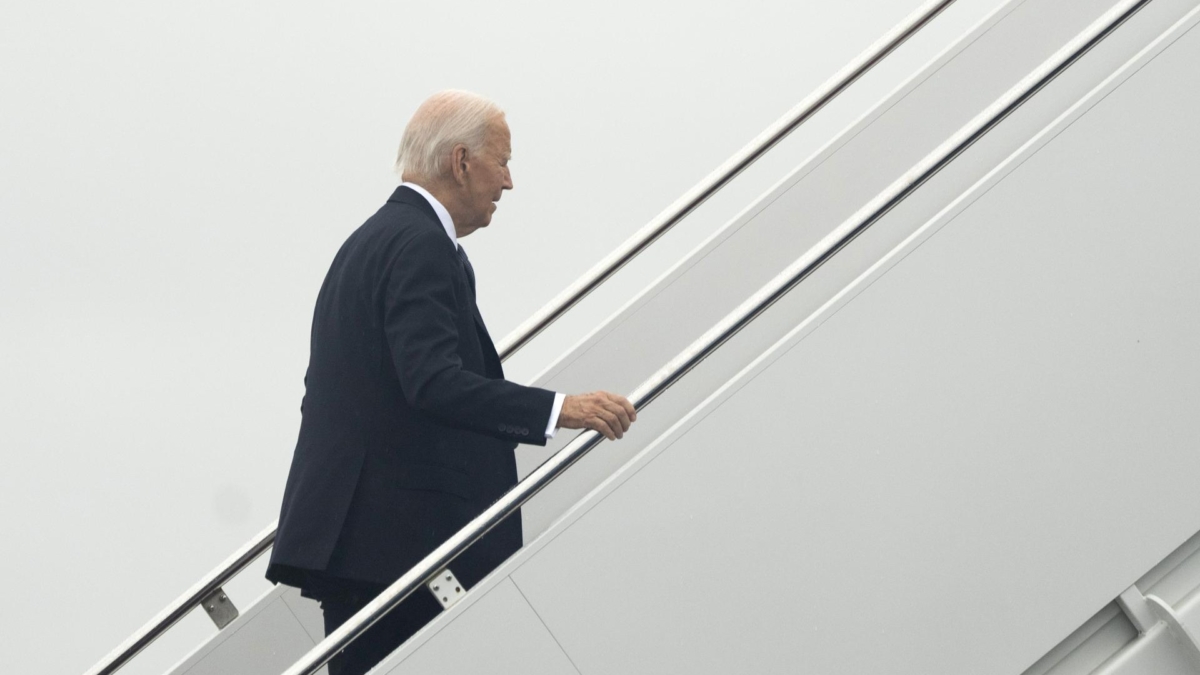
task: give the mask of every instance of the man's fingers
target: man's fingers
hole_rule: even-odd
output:
[[[597,415],[601,418],[608,427],[615,435],[618,439],[622,437],[624,431],[617,416],[611,411],[605,409],[598,412]]]
[[[609,394],[609,400],[614,404],[620,407],[626,416],[631,422],[636,420],[636,409],[628,399],[622,396],[614,394]]]
[[[628,400],[621,396],[607,392],[602,392],[605,394],[604,407],[618,416],[624,431],[628,430],[630,425],[635,418],[636,412]]]
[[[603,419],[597,417],[592,419],[588,425],[588,427],[605,436],[609,441],[616,440],[616,436],[611,429]]]
[[[631,421],[625,408],[618,403],[610,401],[606,406],[609,412],[615,416],[617,421],[620,425],[622,431],[628,431]]]
[[[623,435],[623,431],[615,415],[609,411],[603,409],[597,412],[597,416],[601,419],[606,427],[612,435],[608,440],[615,440],[620,439]]]

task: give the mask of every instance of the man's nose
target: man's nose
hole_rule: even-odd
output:
[[[504,174],[504,181],[502,185],[502,189],[506,189],[510,190],[514,188],[510,170],[506,166]]]

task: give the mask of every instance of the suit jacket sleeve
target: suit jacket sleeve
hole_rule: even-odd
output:
[[[406,401],[444,424],[510,441],[546,445],[545,433],[554,400],[554,391],[518,385],[502,379],[491,379],[464,369],[459,352],[459,330],[457,318],[463,312],[473,315],[472,301],[457,290],[455,280],[461,272],[459,258],[443,232],[431,230],[419,233],[403,244],[389,262],[384,303],[384,327],[396,372]]]

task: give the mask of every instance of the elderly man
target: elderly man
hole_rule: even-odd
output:
[[[296,587],[321,603],[328,635],[377,594],[516,483],[514,450],[518,442],[544,445],[557,428],[594,429],[611,440],[621,438],[637,415],[626,398],[605,391],[570,396],[504,381],[501,364],[476,304],[476,278],[459,240],[488,225],[504,190],[512,189],[510,134],[503,112],[491,101],[468,92],[448,91],[434,95],[420,106],[405,129],[396,164],[403,181],[383,206],[347,239],[332,263],[316,302],[300,432],[284,494],[277,538],[266,577]],[[441,607],[429,593],[417,592],[330,663],[330,675],[365,672],[437,614]],[[519,516],[498,526],[450,566],[466,587],[475,584],[523,544]]]

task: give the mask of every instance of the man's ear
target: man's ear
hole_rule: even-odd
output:
[[[465,184],[469,165],[468,149],[465,144],[456,144],[452,150],[451,166],[455,182],[460,185]]]

